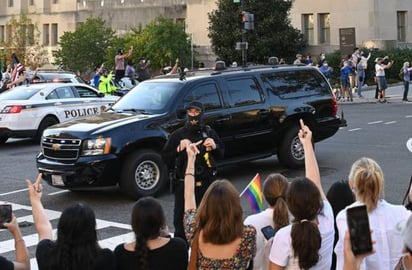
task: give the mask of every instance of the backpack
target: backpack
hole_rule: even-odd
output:
[[[399,78],[402,80],[404,80],[404,68],[402,67],[399,72]]]

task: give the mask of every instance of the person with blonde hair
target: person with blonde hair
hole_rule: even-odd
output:
[[[382,169],[374,159],[363,157],[356,161],[352,166],[349,175],[349,183],[355,195],[356,201],[341,211],[336,218],[336,223],[338,230],[339,238],[335,248],[335,252],[337,257],[337,269],[342,269],[344,261],[344,241],[345,233],[348,229],[346,217],[348,208],[364,204],[367,206],[370,227],[372,231],[372,237],[376,242],[374,249],[377,251],[364,259],[362,269],[367,270],[386,270],[394,268],[402,254],[403,243],[401,235],[395,231],[397,225],[407,220],[411,214],[403,205],[397,205],[389,203],[383,199],[384,189],[384,175]]]
[[[263,235],[262,228],[269,226],[273,228],[276,231],[289,224],[289,213],[286,201],[286,193],[289,183],[286,177],[278,173],[272,173],[267,177],[263,183],[263,194],[265,199],[269,206],[267,209],[259,213],[248,216],[245,220],[243,224],[251,225],[256,228],[257,233],[256,238],[256,255],[253,262],[253,269],[258,270],[267,268],[265,265],[269,258],[265,258],[265,249],[268,239]]]
[[[237,269],[241,270],[248,269],[256,251],[256,231],[254,227],[248,225],[244,225],[242,220],[243,212],[240,202],[239,193],[232,183],[227,180],[217,180],[212,183],[206,191],[202,199],[198,209],[196,209],[195,182],[195,173],[194,168],[197,155],[201,152],[198,148],[202,142],[201,140],[196,143],[191,143],[186,147],[187,157],[187,165],[185,173],[184,186],[184,228],[186,236],[188,242],[191,242],[191,253],[188,270],[201,269]]]

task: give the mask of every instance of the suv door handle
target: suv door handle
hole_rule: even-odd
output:
[[[270,110],[266,109],[263,109],[259,110],[258,114],[261,116],[266,116],[270,114]]]
[[[231,116],[229,115],[226,115],[222,116],[215,120],[215,121],[217,124],[221,124],[223,123],[231,120]]]

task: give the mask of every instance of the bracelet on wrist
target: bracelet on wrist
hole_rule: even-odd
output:
[[[24,242],[25,240],[22,238],[18,238],[20,239],[15,239],[15,241],[16,243],[22,241]]]
[[[193,176],[194,178],[194,173],[185,173],[185,176]]]

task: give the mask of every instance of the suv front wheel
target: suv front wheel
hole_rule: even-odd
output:
[[[302,145],[298,136],[299,129],[297,126],[293,126],[285,133],[284,137],[279,146],[279,149],[277,154],[279,162],[285,166],[289,168],[299,168],[304,167],[305,163],[303,145]]]
[[[119,185],[122,192],[132,198],[137,199],[144,196],[152,196],[158,193],[163,187],[166,182],[167,178],[166,168],[162,161],[161,155],[153,150],[144,149],[133,153],[126,159],[124,167],[122,171],[121,177]]]

